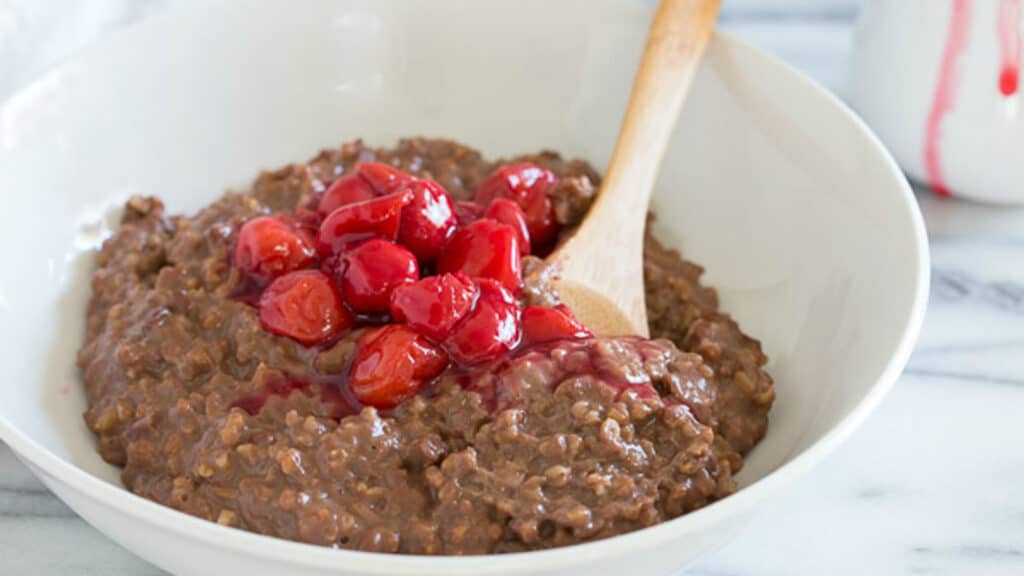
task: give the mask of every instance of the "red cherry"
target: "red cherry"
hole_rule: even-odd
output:
[[[415,177],[392,166],[381,162],[363,162],[356,166],[356,173],[361,176],[377,195],[383,195],[396,192],[417,179]]]
[[[402,209],[412,201],[412,191],[406,190],[359,203],[343,206],[333,211],[322,223],[317,236],[317,250],[325,257],[341,252],[344,248],[354,242],[372,237],[379,237],[394,241],[397,237]]]
[[[552,172],[532,163],[526,162],[500,168],[491,175],[478,187],[475,197],[476,202],[486,207],[496,198],[509,198],[515,201],[524,211],[530,236],[534,247],[546,246],[556,239],[559,229],[554,210],[554,204],[548,192],[558,180]]]
[[[415,256],[406,248],[383,239],[373,238],[344,253],[341,259],[339,282],[344,300],[354,311],[366,313],[385,312],[389,310],[391,294],[396,287],[413,282],[419,278],[419,267]]]
[[[403,322],[421,334],[436,341],[442,341],[450,335],[451,330],[471,309],[478,295],[478,288],[469,278],[462,274],[440,274],[398,287],[392,292],[390,309],[393,320],[397,322]]]
[[[325,217],[342,206],[367,201],[378,196],[364,178],[357,174],[347,174],[337,179],[328,187],[320,201],[317,211],[321,218]]]
[[[475,202],[461,201],[455,203],[454,210],[456,217],[459,228],[465,226],[483,217],[484,208]]]
[[[412,251],[422,262],[432,262],[437,258],[447,239],[457,224],[453,203],[448,194],[440,185],[431,180],[418,180],[408,185],[413,194],[413,201],[402,210],[402,214],[398,240]]]
[[[325,192],[319,204],[318,212],[321,218],[328,215],[339,207],[369,200],[379,196],[397,192],[416,179],[413,176],[383,163],[373,162],[366,162],[357,165],[353,173],[342,176],[333,182]]]
[[[344,306],[329,276],[317,270],[305,270],[290,273],[274,280],[259,298],[259,318],[264,329],[275,334],[288,337],[307,345],[317,344],[328,340],[353,325],[354,319]]]
[[[593,336],[592,332],[577,320],[569,308],[563,304],[552,308],[536,306],[528,306],[523,309],[522,314],[523,340],[525,344],[535,344],[559,340],[587,338]]]
[[[511,198],[519,202],[536,192],[547,193],[557,181],[557,177],[550,171],[530,162],[522,162],[515,164],[501,167],[485,179],[478,187],[475,196],[475,201],[480,204],[486,206],[496,198]]]
[[[554,203],[548,194],[533,194],[523,206],[532,244],[538,247],[546,247],[552,245],[557,239],[560,230],[560,226],[556,219]]]
[[[432,379],[442,372],[448,363],[447,353],[405,325],[388,325],[370,330],[360,337],[349,377],[348,384],[353,395],[362,403],[383,409],[392,408],[415,394],[422,386],[423,382]]]
[[[522,209],[518,204],[511,200],[503,198],[495,198],[484,213],[484,218],[489,218],[509,226],[516,232],[521,256],[531,253],[531,247],[530,238],[525,215]]]
[[[290,224],[277,218],[259,217],[246,222],[241,228],[233,254],[233,263],[235,267],[250,275],[271,279],[292,271],[308,267],[314,264],[316,254],[311,240],[306,234]]]
[[[462,321],[458,323],[444,342],[446,348],[453,359],[461,364],[475,364],[501,355],[512,349],[519,343],[521,335],[520,309],[512,294],[496,281],[482,278],[478,283],[480,293],[475,305]]]
[[[472,223],[456,231],[448,241],[438,261],[438,271],[442,273],[451,273],[460,272],[474,278],[489,278],[497,280],[514,293],[519,293],[522,283],[520,252],[515,230],[509,226],[490,219],[483,219]]]

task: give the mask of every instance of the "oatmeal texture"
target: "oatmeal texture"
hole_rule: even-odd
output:
[[[264,534],[333,547],[413,554],[485,554],[549,548],[612,536],[668,520],[732,494],[743,457],[764,435],[774,392],[760,345],[719,310],[716,291],[700,284],[701,268],[649,239],[644,259],[652,341],[626,337],[566,341],[534,347],[471,369],[448,369],[423,393],[387,412],[361,407],[343,389],[358,329],[328,348],[309,348],[262,330],[255,309],[236,296],[245,280],[228,264],[235,234],[246,219],[304,206],[332,180],[361,161],[377,160],[438,181],[457,199],[464,199],[497,165],[526,159],[548,168],[561,178],[554,193],[557,218],[568,227],[580,221],[594,196],[600,178],[588,164],[547,152],[492,163],[458,142],[417,138],[404,140],[394,149],[372,149],[357,141],[324,151],[309,162],[262,173],[247,193],[229,193],[192,217],[169,216],[155,197],[129,200],[120,227],[99,252],[88,311],[86,339],[78,357],[88,398],[85,421],[97,437],[103,459],[122,468],[124,485],[134,493],[200,518]],[[551,294],[527,287],[524,299],[544,302]]]

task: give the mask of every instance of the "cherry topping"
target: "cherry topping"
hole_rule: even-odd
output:
[[[292,271],[308,267],[314,264],[316,255],[312,242],[307,235],[290,224],[280,219],[269,217],[259,217],[248,221],[241,228],[233,254],[233,265],[247,274],[267,279],[272,279]]]
[[[413,176],[401,171],[386,164],[375,162],[366,162],[357,165],[352,173],[344,175],[333,182],[325,192],[319,203],[318,212],[321,218],[328,215],[339,207],[369,200],[382,195],[393,193],[400,190],[417,179]]]
[[[546,194],[535,194],[523,207],[533,247],[548,247],[554,244],[557,239],[560,230],[560,226],[556,219],[553,200]]]
[[[378,195],[390,194],[400,190],[417,179],[415,177],[392,166],[381,162],[364,162],[357,165],[356,173],[360,175]]]
[[[502,167],[489,176],[477,189],[475,199],[480,205],[487,206],[496,198],[509,198],[515,201],[524,211],[531,240],[535,248],[548,245],[556,239],[559,229],[554,210],[554,204],[548,192],[558,180],[552,172],[532,163],[524,162],[518,164]]]
[[[438,271],[442,273],[451,273],[460,272],[474,278],[489,278],[497,280],[514,293],[518,293],[522,284],[520,253],[516,231],[512,227],[490,219],[480,219],[456,231],[448,241],[438,261]]]
[[[485,208],[475,202],[461,201],[455,203],[454,212],[457,220],[458,226],[463,227],[483,217],[484,209]]]
[[[496,357],[509,351],[519,343],[521,335],[520,308],[512,294],[496,281],[481,278],[478,282],[480,293],[475,305],[462,321],[455,326],[450,335],[444,342],[445,347],[454,360],[463,364],[474,364]]]
[[[402,209],[412,201],[413,195],[411,190],[406,190],[354,204],[342,206],[332,212],[322,223],[317,236],[317,249],[323,257],[339,253],[351,243],[371,237],[379,237],[394,241],[397,237]]]
[[[322,219],[340,207],[373,199],[377,196],[373,188],[358,174],[354,173],[342,176],[334,181],[326,190],[318,205],[317,212]]]
[[[352,365],[348,381],[351,392],[362,403],[383,409],[392,408],[413,395],[422,387],[423,382],[434,378],[448,365],[448,357],[444,351],[407,326],[393,324],[369,330],[358,340],[356,356]]]
[[[397,322],[404,322],[419,333],[439,342],[448,337],[452,329],[471,309],[477,297],[478,288],[469,278],[462,274],[440,274],[398,287],[392,292],[390,309],[393,320]]]
[[[339,270],[339,284],[345,301],[353,310],[365,313],[388,312],[392,291],[399,286],[413,282],[419,278],[419,267],[415,256],[408,249],[383,239],[373,238],[344,253]]]
[[[432,262],[438,257],[445,242],[457,224],[454,205],[447,192],[438,184],[431,180],[418,180],[408,185],[414,196],[410,204],[403,209],[398,241],[406,246],[423,262]]]
[[[330,339],[354,324],[354,319],[344,306],[329,276],[317,270],[303,270],[289,273],[276,279],[266,288],[259,301],[259,318],[264,329],[275,334],[288,337],[307,345],[319,344]]]
[[[580,339],[593,336],[592,332],[578,321],[568,307],[564,305],[559,305],[553,308],[536,306],[528,306],[523,309],[522,314],[523,340],[526,345],[568,339]]]
[[[525,215],[522,209],[518,204],[511,200],[503,198],[495,198],[484,213],[484,218],[489,218],[509,226],[516,232],[521,256],[531,253],[531,247],[530,238]]]

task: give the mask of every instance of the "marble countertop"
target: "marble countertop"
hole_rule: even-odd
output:
[[[1019,449],[1024,430],[1024,290],[1024,211],[939,200],[922,190],[917,194],[926,218],[933,255],[933,287],[923,333],[907,369],[887,399],[854,436],[792,490],[740,531],[732,542],[683,572],[688,576],[736,576],[952,574],[1024,575],[1024,450]],[[123,550],[87,525],[52,495],[0,443],[0,573],[15,575],[146,575],[163,573]],[[125,24],[191,0],[101,0],[63,5],[47,0],[0,0],[0,97],[4,96],[68,53]],[[722,27],[794,64],[840,95],[845,94],[846,66],[856,14],[856,0],[727,0]]]

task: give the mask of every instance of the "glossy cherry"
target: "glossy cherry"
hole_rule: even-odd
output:
[[[359,203],[342,206],[332,212],[321,225],[317,237],[317,249],[323,257],[339,253],[354,242],[372,237],[379,237],[394,241],[397,237],[402,209],[412,202],[412,191],[405,190]]]
[[[579,339],[593,336],[592,332],[577,320],[569,308],[563,304],[553,307],[527,306],[522,310],[523,343],[528,345],[567,339]]]
[[[381,162],[364,162],[356,165],[356,173],[365,180],[377,195],[391,194],[400,190],[416,180],[414,176],[392,166]]]
[[[338,273],[339,283],[344,300],[352,310],[364,313],[388,312],[392,291],[399,286],[416,281],[419,277],[419,267],[415,255],[404,247],[383,239],[373,238],[343,253]]]
[[[454,361],[467,365],[471,365],[495,358],[517,347],[521,337],[521,327],[520,308],[512,294],[496,281],[482,278],[478,283],[480,293],[473,308],[454,328],[443,344]]]
[[[328,187],[319,203],[318,212],[321,218],[325,217],[338,208],[350,204],[367,201],[378,196],[395,193],[417,179],[411,175],[386,164],[377,162],[365,162],[357,165],[350,174],[344,175],[337,179]]]
[[[390,310],[393,321],[403,322],[419,333],[439,342],[448,337],[452,329],[472,308],[478,295],[477,285],[469,278],[462,274],[442,274],[421,279],[416,282],[399,286],[392,292]]]
[[[290,272],[311,266],[315,263],[316,255],[311,239],[303,232],[288,222],[277,218],[267,217],[257,217],[245,223],[240,230],[232,258],[234,266],[250,275],[269,280]]]
[[[473,278],[490,278],[498,281],[513,293],[518,293],[522,284],[520,253],[516,231],[512,227],[490,219],[481,219],[457,230],[448,241],[438,261],[438,271],[442,273],[462,273]]]
[[[264,329],[275,334],[288,337],[303,344],[312,345],[327,341],[353,325],[354,319],[344,306],[330,277],[317,270],[302,270],[287,274],[276,279],[268,286],[259,299],[259,318]]]
[[[409,249],[423,262],[428,263],[436,260],[448,238],[457,225],[454,204],[446,191],[438,184],[431,180],[418,180],[408,184],[408,189],[412,191],[413,197],[409,205],[403,208],[399,232],[398,241]]]
[[[510,198],[520,205],[525,214],[531,241],[535,248],[549,245],[556,239],[559,229],[550,192],[558,180],[552,172],[533,163],[524,162],[500,168],[492,174],[478,187],[475,197],[476,202],[487,207],[496,198]]]
[[[509,226],[515,230],[519,244],[520,255],[526,255],[531,252],[531,243],[525,214],[520,206],[513,201],[505,198],[495,198],[484,213],[484,218],[489,218]]]
[[[343,175],[334,181],[327,189],[320,200],[317,210],[320,217],[324,218],[340,207],[373,199],[378,195],[367,181],[357,173]]]
[[[350,370],[348,384],[353,396],[364,404],[383,409],[392,408],[419,391],[423,383],[437,376],[448,365],[448,357],[444,350],[429,341],[407,326],[393,324],[370,330],[361,336],[357,344],[357,351]]]

